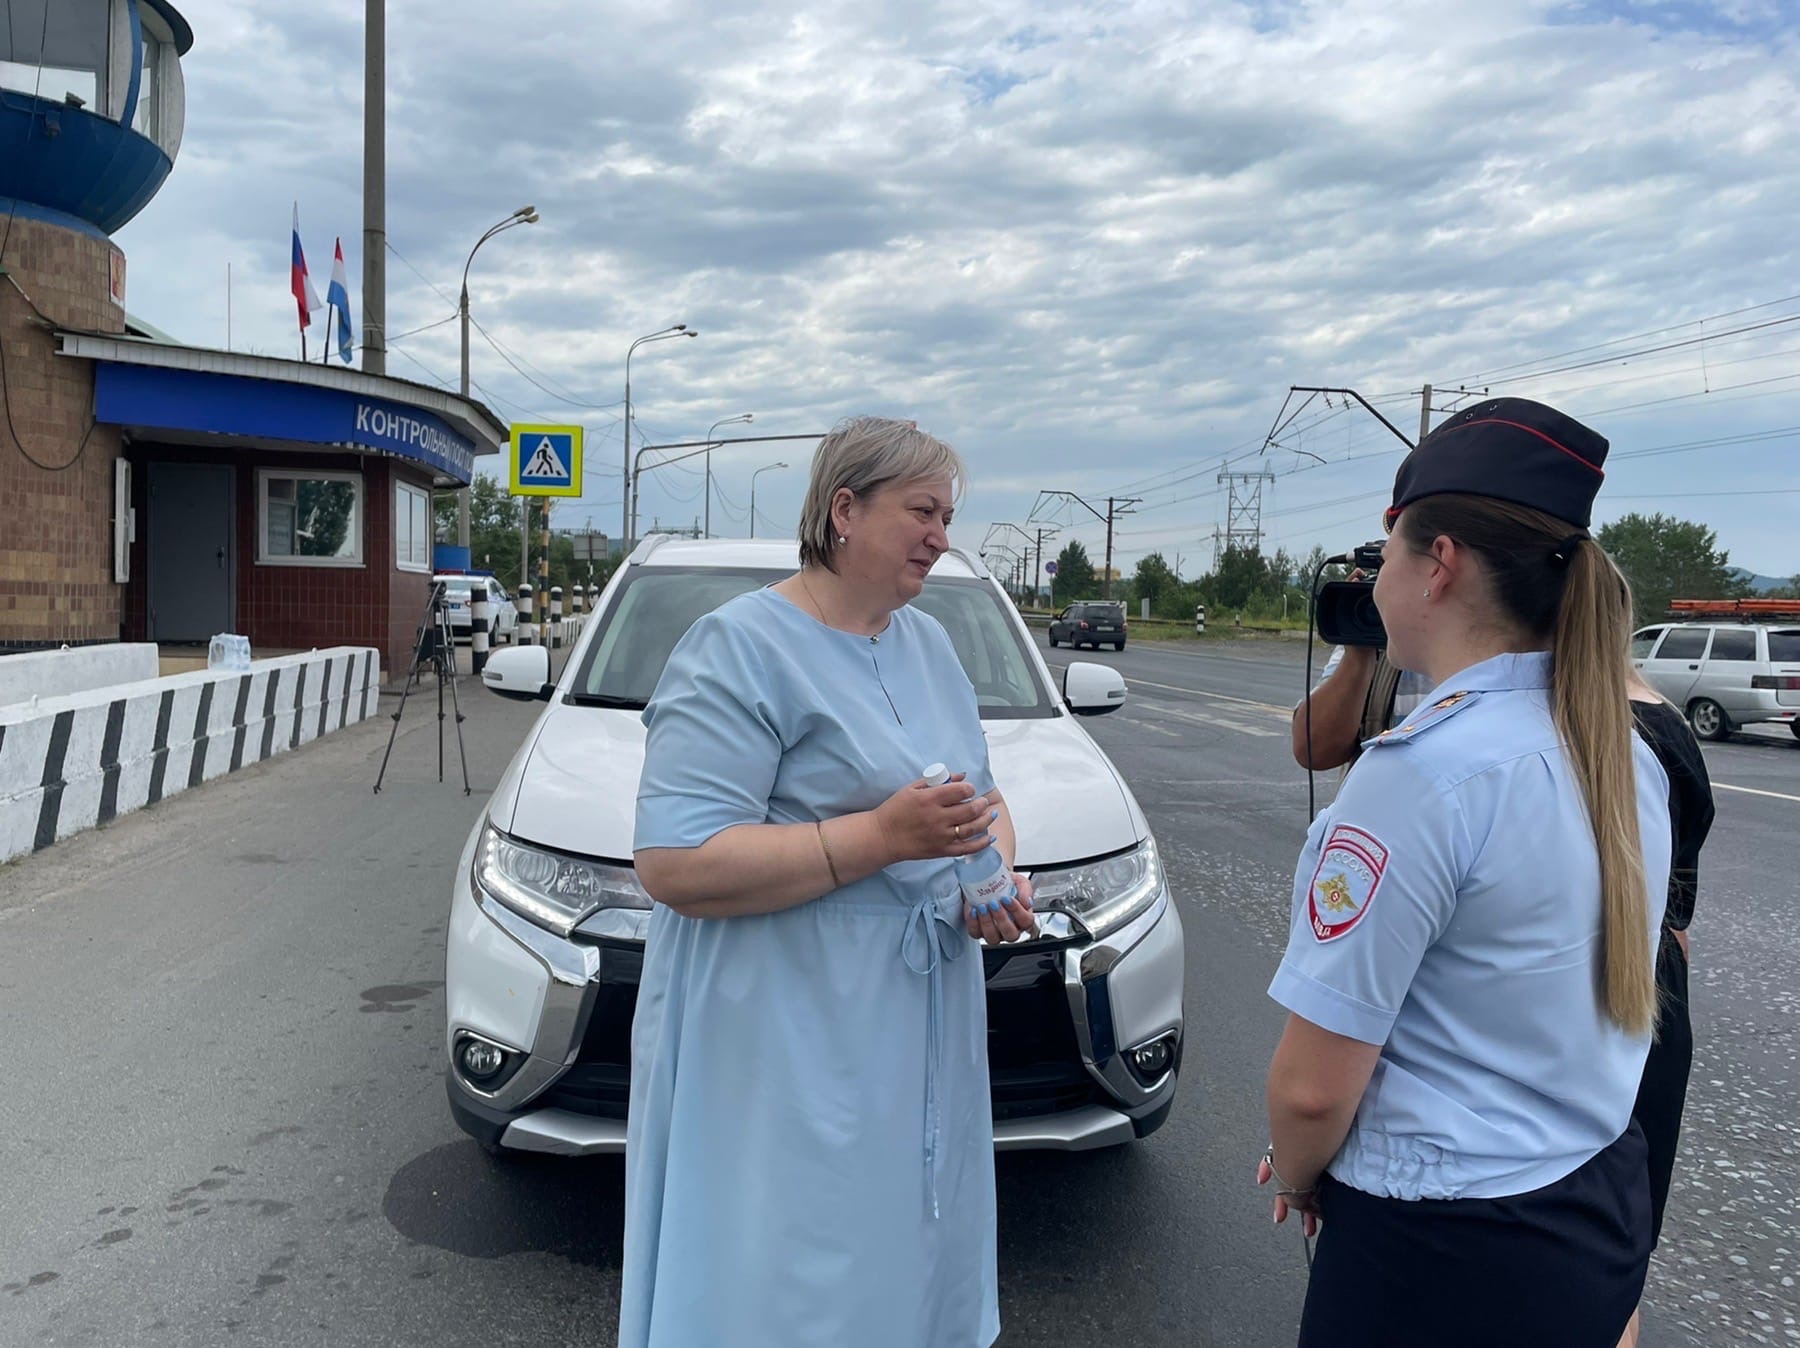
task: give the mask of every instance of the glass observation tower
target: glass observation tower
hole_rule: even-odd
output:
[[[60,216],[110,235],[140,212],[169,174],[181,141],[186,107],[180,61],[194,40],[188,23],[168,0],[2,0],[8,21],[0,27],[0,218],[23,215],[50,223]]]

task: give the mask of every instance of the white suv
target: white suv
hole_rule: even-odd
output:
[[[1641,629],[1633,635],[1630,658],[1648,684],[1684,712],[1698,739],[1721,741],[1742,725],[1763,722],[1785,723],[1800,738],[1800,625],[1768,625],[1737,623],[1676,622]]]
[[[793,573],[798,561],[793,543],[668,540],[642,543],[615,577],[556,684],[543,646],[497,652],[482,677],[493,692],[550,703],[514,758],[467,842],[454,878],[447,941],[447,1090],[455,1120],[484,1146],[566,1154],[621,1152],[625,1146],[632,1021],[651,903],[632,871],[632,830],[645,736],[640,714],[673,647],[695,619],[735,596]],[[1183,933],[1146,820],[1125,782],[1075,718],[1115,710],[1125,699],[1123,679],[1104,665],[1072,664],[1058,688],[1013,605],[977,560],[956,550],[941,558],[915,604],[944,624],[978,695],[994,773],[1016,819],[1019,868],[1034,876],[1042,931],[1036,939],[985,951],[995,1143],[1000,1148],[1090,1149],[1126,1142],[1159,1128],[1173,1105],[1183,1044]]]

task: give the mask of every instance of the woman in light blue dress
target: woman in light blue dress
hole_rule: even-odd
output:
[[[1011,869],[1013,825],[991,777],[975,696],[942,627],[909,606],[941,553],[964,467],[952,448],[906,423],[859,417],[836,428],[818,448],[800,528],[802,572],[703,616],[676,648],[644,717],[649,733],[637,809],[636,866],[655,905],[634,1024],[620,1348],[986,1348],[999,1334],[993,1158],[981,941],[1007,941],[1034,927],[1027,881],[1008,905],[972,913],[961,898],[956,861],[995,845]],[[956,775],[934,788],[920,774],[935,762]]]

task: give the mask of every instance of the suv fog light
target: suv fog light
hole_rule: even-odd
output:
[[[464,1039],[459,1049],[459,1066],[464,1075],[475,1082],[484,1083],[495,1077],[505,1068],[508,1055],[502,1048],[486,1041],[470,1037]]]
[[[1148,1085],[1164,1075],[1175,1065],[1177,1037],[1173,1031],[1127,1051],[1127,1061],[1132,1071],[1142,1084]]]

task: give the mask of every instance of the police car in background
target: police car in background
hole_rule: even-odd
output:
[[[446,965],[448,1096],[454,1118],[485,1147],[571,1154],[618,1152],[625,1148],[631,1029],[651,903],[632,870],[632,829],[646,733],[640,715],[675,644],[697,618],[738,595],[793,573],[798,553],[792,542],[680,541],[663,536],[641,543],[605,590],[598,613],[554,684],[544,647],[514,649],[491,656],[482,679],[495,693],[549,702],[469,836],[453,879]],[[1033,875],[1041,933],[1005,948],[984,949],[995,1143],[999,1148],[1083,1150],[1130,1142],[1159,1128],[1173,1105],[1183,1046],[1183,927],[1146,820],[1130,790],[1077,718],[1117,710],[1127,694],[1120,674],[1099,664],[1072,664],[1058,683],[1040,657],[1016,609],[977,560],[955,549],[939,560],[915,605],[942,622],[976,691],[994,772],[1016,820],[1019,869]]]
[[[433,581],[446,586],[445,601],[448,623],[453,640],[469,641],[472,633],[472,605],[477,585],[485,588],[488,594],[490,644],[496,646],[513,640],[516,636],[518,616],[516,608],[497,579],[487,575],[454,573],[434,575]]]

